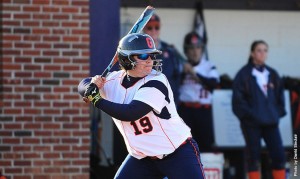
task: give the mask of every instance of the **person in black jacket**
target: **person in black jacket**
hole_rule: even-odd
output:
[[[285,115],[283,87],[282,81],[277,72],[272,68],[265,64],[268,52],[268,44],[264,41],[261,40],[252,42],[250,56],[247,64],[239,70],[234,80],[233,85],[232,107],[234,114],[238,117],[245,140],[246,144],[246,152],[248,176],[249,179],[260,179],[259,164],[260,160],[261,138],[263,138],[265,142],[272,161],[272,174],[274,179],[285,179],[285,155],[278,125],[279,125],[279,119]]]

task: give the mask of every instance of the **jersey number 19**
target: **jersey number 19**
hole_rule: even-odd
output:
[[[139,135],[143,133],[143,132],[146,133],[147,133],[153,130],[153,127],[148,117],[144,117],[140,119],[139,120],[130,122],[130,123],[133,127],[135,131],[135,135]],[[140,126],[141,126],[142,130],[140,130],[137,124],[138,122]]]

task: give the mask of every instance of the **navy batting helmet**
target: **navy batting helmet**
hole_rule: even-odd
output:
[[[136,66],[136,62],[132,56],[134,55],[147,54],[161,54],[161,51],[156,49],[155,44],[152,38],[148,35],[147,34],[133,33],[134,34],[129,34],[122,38],[119,43],[117,51],[118,59],[119,62],[122,68],[126,70],[132,70]],[[156,61],[155,66],[161,66],[160,60],[153,60]]]

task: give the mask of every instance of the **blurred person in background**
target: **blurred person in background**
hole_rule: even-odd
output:
[[[146,25],[143,30],[144,32],[152,37],[158,50],[162,51],[162,54],[158,55],[157,54],[157,59],[162,59],[162,71],[166,76],[168,79],[172,89],[174,96],[175,104],[178,105],[178,101],[179,91],[178,91],[180,83],[180,72],[182,68],[182,63],[184,60],[174,46],[167,43],[167,42],[163,41],[160,39],[161,21],[158,15],[156,14],[155,13]]]
[[[214,144],[214,136],[213,125],[212,110],[211,106],[212,102],[212,91],[218,87],[219,81],[219,75],[216,69],[215,65],[213,65],[211,61],[207,60],[206,56],[204,55],[205,49],[205,44],[202,38],[195,32],[191,32],[185,35],[184,42],[184,52],[188,60],[184,64],[182,75],[182,82],[180,88],[180,94],[179,101],[180,101],[178,109],[179,114],[191,129],[191,131],[195,139],[199,144],[199,148],[201,152],[212,152]]]
[[[285,164],[286,160],[282,141],[279,129],[279,119],[285,115],[286,113],[284,105],[284,94],[282,81],[276,70],[265,64],[267,58],[269,46],[264,40],[253,41],[251,46],[249,59],[247,64],[240,69],[236,75],[233,84],[232,108],[234,113],[240,121],[241,128],[243,133],[246,144],[246,155],[248,175],[249,179],[261,179],[260,169],[261,143],[261,139],[264,139],[268,151],[272,162],[272,171],[273,179],[285,179]]]

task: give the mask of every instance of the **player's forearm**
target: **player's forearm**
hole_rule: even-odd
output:
[[[122,121],[134,121],[142,117],[148,113],[152,110],[152,107],[142,102],[134,100],[129,104],[122,104],[114,103],[104,99],[100,100],[95,106],[108,114],[113,117]]]
[[[206,78],[199,74],[197,74],[197,76],[203,84],[205,86],[210,90],[212,90],[216,88],[217,88],[218,84],[218,80],[215,78]]]

